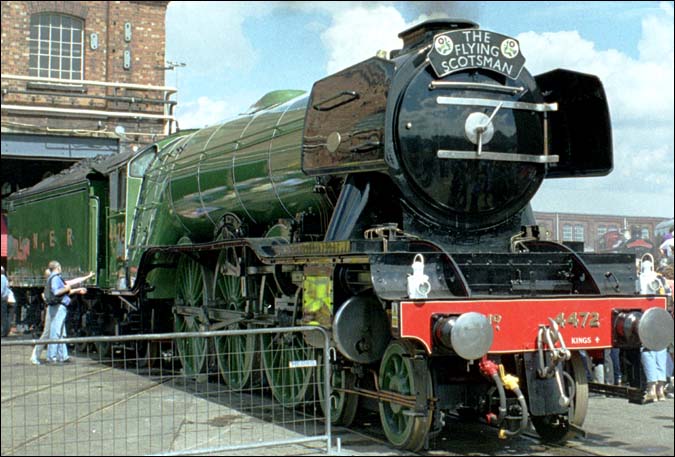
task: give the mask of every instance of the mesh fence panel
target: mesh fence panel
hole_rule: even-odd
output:
[[[265,454],[264,448],[276,446],[274,453],[303,455],[330,452],[330,421],[324,417],[329,367],[324,363],[328,359],[327,336],[323,330],[315,327],[288,328],[149,335],[130,337],[95,337],[65,339],[71,357],[65,363],[48,363],[45,358],[47,351],[43,351],[39,366],[30,362],[35,340],[3,340],[1,366],[2,398],[1,455],[125,455],[210,453],[228,450],[252,449],[251,455]]]

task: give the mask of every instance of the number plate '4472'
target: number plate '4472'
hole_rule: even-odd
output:
[[[562,329],[567,325],[568,326],[576,328],[596,327],[600,327],[600,312],[572,312],[566,315],[564,312],[560,312],[554,319]]]

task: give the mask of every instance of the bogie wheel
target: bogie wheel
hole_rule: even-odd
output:
[[[403,340],[397,340],[390,343],[385,352],[381,362],[379,374],[379,391],[390,392],[406,396],[415,396],[424,395],[428,399],[433,398],[433,388],[431,375],[428,368],[428,364],[424,363],[424,369],[420,370],[415,374],[413,360],[416,350],[414,343]],[[408,407],[386,401],[380,401],[379,405],[380,417],[385,434],[390,442],[397,447],[413,451],[421,449],[424,444],[432,422],[433,412],[430,408],[426,414],[416,413]]]
[[[563,415],[555,414],[540,416],[531,416],[531,420],[537,432],[544,441],[552,443],[563,443],[574,436],[575,433],[570,426],[570,423],[578,427],[582,426],[586,416],[588,404],[588,385],[585,371],[582,360],[579,354],[575,352],[572,357],[565,365],[565,371],[572,379],[570,379],[564,376],[565,395],[572,396],[570,408],[568,414]]]
[[[204,305],[206,298],[205,278],[203,268],[200,264],[186,256],[181,256],[178,263],[176,273],[176,301],[177,305],[188,307],[200,308]],[[184,373],[189,376],[196,375],[204,370],[206,363],[208,342],[207,338],[176,338],[176,344]],[[174,332],[197,332],[202,329],[200,324],[199,313],[181,314],[180,312],[175,314],[174,323]]]
[[[292,367],[291,362],[313,360],[315,350],[306,344],[302,335],[291,333],[280,333],[278,334],[261,334],[263,365],[266,377],[275,399],[285,407],[293,407],[303,402],[311,379],[313,368]]]
[[[256,356],[256,336],[251,334],[239,336],[215,337],[215,341],[219,370],[226,383],[235,390],[243,389],[250,380]],[[244,315],[246,304],[242,292],[239,257],[235,248],[226,248],[219,255],[214,283],[214,296],[217,302],[223,303],[225,309]],[[229,330],[247,329],[247,325],[236,323],[225,328]]]
[[[342,391],[342,389],[352,389],[355,387],[356,377],[348,368],[333,365],[331,371],[330,416],[332,424],[348,427],[354,420],[358,409],[358,395]],[[319,353],[317,357],[318,365],[316,372],[317,380],[318,395],[322,411],[326,413],[325,396],[323,385],[324,375],[323,354]]]

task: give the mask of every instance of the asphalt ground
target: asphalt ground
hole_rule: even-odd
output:
[[[148,376],[136,370],[99,362],[87,357],[76,357],[68,364],[34,366],[29,363],[30,346],[2,346],[2,436],[1,455],[133,455],[163,453],[185,454],[194,449],[206,449],[224,445],[257,444],[260,448],[210,453],[224,455],[320,455],[326,453],[325,441],[268,447],[268,442],[322,435],[324,430],[320,420],[279,407],[269,398],[244,394],[222,398],[209,393],[209,383],[188,384],[173,377]],[[540,443],[533,432],[507,440],[499,440],[496,429],[486,425],[450,418],[442,434],[432,440],[429,449],[417,455],[674,455],[674,415],[673,400],[642,405],[630,403],[625,399],[591,393],[588,413],[584,427],[588,435],[573,439],[565,446],[551,446]],[[389,446],[381,430],[377,413],[360,412],[354,425],[349,429],[333,427],[332,453],[342,455],[412,455]],[[246,407],[256,401],[256,408]]]
[[[623,456],[673,456],[675,452],[674,445],[674,403],[672,399],[666,401],[641,405],[630,403],[626,399],[591,393],[589,400],[589,407],[584,427],[586,437],[578,436],[563,446],[542,444],[533,430],[519,436],[506,440],[498,439],[497,429],[481,423],[463,421],[456,418],[449,418],[443,433],[431,441],[429,450],[421,451],[416,455],[497,455],[501,456],[524,455],[559,455],[563,456],[582,455]],[[359,418],[349,432],[339,428],[335,429],[333,435],[342,439],[342,455],[411,455],[397,452],[387,445],[384,433],[380,431],[378,415],[374,414]]]

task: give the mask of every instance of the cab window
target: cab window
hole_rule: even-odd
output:
[[[126,206],[126,182],[127,178],[126,173],[126,167],[123,167],[110,173],[109,177],[110,187],[110,206],[112,210],[119,211],[124,210]]]

